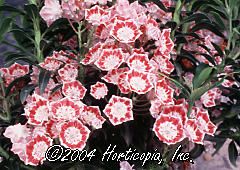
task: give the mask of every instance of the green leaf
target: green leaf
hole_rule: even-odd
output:
[[[211,56],[205,53],[196,53],[203,56],[209,61],[209,62],[215,66],[216,66],[216,64],[213,56]]]
[[[176,5],[175,10],[173,16],[173,21],[177,23],[178,25],[180,22],[180,18],[181,10],[183,5],[181,1],[182,0],[179,0],[177,1],[175,7]]]
[[[237,165],[236,166],[236,161],[238,156],[238,152],[235,144],[234,141],[231,141],[231,142],[228,147],[228,153],[230,162],[236,167]]]
[[[9,28],[11,27],[12,19],[10,18],[5,18],[2,23],[0,27],[0,43],[1,41],[4,37],[4,34],[8,32]]]
[[[195,144],[194,148],[190,151],[191,158],[195,159],[196,158],[200,156],[203,152],[204,150],[204,146],[199,144]]]
[[[23,36],[28,39],[32,41],[34,44],[34,41],[32,37],[24,30],[19,28],[20,29],[15,28],[17,29],[13,29],[9,31],[15,34],[17,34]]]
[[[33,4],[27,4],[29,5],[24,5],[24,9],[26,12],[27,16],[31,18],[32,19],[37,18],[35,17],[39,16],[39,14],[37,6]]]
[[[223,7],[225,6],[219,6],[212,4],[208,4],[201,9],[202,10],[207,13],[210,11],[213,11],[217,13],[222,17],[226,19],[228,18],[228,15],[225,8]]]
[[[211,73],[212,73],[213,67],[210,67],[204,64],[201,64],[197,67],[196,72],[196,73],[193,80],[193,88],[195,89],[199,87],[209,78]]]
[[[191,95],[190,98],[191,101],[195,101],[199,99],[204,93],[211,89],[219,86],[223,83],[224,79],[223,77],[221,80],[216,82],[212,84],[213,83],[208,83],[206,84],[205,82],[205,85],[196,89],[195,88]]]
[[[49,32],[56,30],[54,29],[59,29],[59,27],[64,26],[64,27],[69,24],[68,20],[65,18],[61,18],[55,21],[47,28],[46,33]]]
[[[163,3],[159,0],[139,0],[144,3],[153,2],[155,4],[161,9],[166,12],[167,10]]]
[[[192,37],[200,40],[201,39],[198,34],[191,32],[193,33],[187,33],[175,34],[176,39],[178,37]]]
[[[6,89],[5,94],[5,96],[8,96],[11,91],[12,88],[18,83],[23,80],[28,81],[29,79],[29,75],[26,75],[15,79],[10,83]]]
[[[60,84],[56,86],[52,89],[51,90],[51,94],[53,94],[62,88],[62,86],[64,85]]]
[[[17,61],[24,61],[28,63],[33,64],[35,62],[34,58],[31,58],[27,56],[25,56],[26,54],[25,55],[20,53],[9,53],[11,54],[7,54],[5,60],[5,64],[6,66],[10,66],[12,64]]]
[[[39,79],[39,85],[40,93],[43,94],[45,90],[45,89],[47,86],[51,76],[51,72],[43,69],[40,70]]]
[[[224,55],[224,54],[221,48],[216,44],[212,42],[211,42],[213,46],[218,53],[219,56],[223,57]]]
[[[30,84],[26,86],[21,90],[20,95],[20,99],[22,103],[24,103],[29,94],[35,89],[36,85]]]
[[[222,147],[226,141],[226,138],[223,138],[215,136],[213,141],[211,141],[215,143],[214,147],[215,149],[215,150],[213,154],[212,153],[213,156],[218,153],[218,152]]]
[[[208,21],[209,23],[210,21],[210,20],[207,15],[206,15],[202,13],[195,13],[189,16],[184,18],[181,22],[181,24],[187,23],[188,22],[197,21],[204,20],[204,19]]]
[[[223,21],[223,17],[222,19],[221,17],[217,12],[211,11],[210,12],[210,13],[213,17],[215,21],[219,28],[222,28],[220,29],[225,30],[226,29],[225,24]]]
[[[32,49],[34,46],[33,38],[33,34],[32,30],[28,30],[23,28],[21,28],[16,24],[12,24],[12,31],[9,32],[12,32],[13,36],[16,41],[18,45],[26,49],[27,48],[31,47]]]
[[[224,116],[227,118],[231,118],[239,114],[240,112],[240,106],[236,105],[232,106],[230,111]]]
[[[170,30],[174,30],[177,26],[177,23],[173,21],[169,21],[164,25],[167,27],[172,29]]]
[[[210,31],[219,36],[224,38],[226,36],[222,35],[224,34],[220,32],[217,26],[211,23],[205,22],[200,22],[198,23],[194,26],[193,27],[191,30],[193,32],[200,31],[198,30],[206,29]]]
[[[6,5],[1,5],[0,8],[0,12],[5,11],[9,12],[13,12],[21,15],[25,15],[25,13],[23,11],[12,6]]]

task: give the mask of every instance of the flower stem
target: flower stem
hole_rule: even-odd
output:
[[[40,45],[42,37],[40,27],[40,20],[39,16],[35,16],[33,12],[32,16],[33,14],[33,19],[32,17],[34,31],[35,51],[36,58],[38,62],[39,63],[43,61],[43,55],[41,49],[41,45]],[[29,4],[33,4],[37,6],[37,0],[29,0]]]

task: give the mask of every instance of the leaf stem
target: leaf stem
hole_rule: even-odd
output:
[[[188,90],[179,82],[162,73],[159,72],[159,76],[160,75],[168,79],[173,82],[178,86],[179,86],[182,91],[183,93],[183,91],[186,92],[188,97],[190,96],[190,94]]]

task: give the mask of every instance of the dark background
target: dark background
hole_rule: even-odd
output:
[[[4,53],[7,51],[12,50],[12,48],[9,48],[9,47],[5,45],[0,42],[0,67],[3,67],[4,63]],[[24,4],[25,2],[26,4],[27,0],[5,0],[5,4],[7,4],[15,7],[19,7],[21,8]],[[11,34],[8,34],[6,37],[7,41],[11,41],[15,42],[11,39]],[[3,14],[6,16],[8,16],[8,13]]]

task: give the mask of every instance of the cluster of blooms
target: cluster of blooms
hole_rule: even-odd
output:
[[[3,135],[10,138],[13,144],[12,151],[16,154],[18,154],[21,160],[25,162],[25,164],[36,165],[44,161],[44,154],[55,138],[59,138],[61,144],[66,147],[73,149],[83,149],[85,146],[90,133],[90,129],[100,129],[105,120],[101,115],[101,112],[98,106],[88,106],[81,102],[85,95],[87,90],[77,79],[79,64],[75,61],[76,55],[69,52],[59,51],[61,52],[54,52],[52,55],[45,58],[44,62],[39,64],[42,68],[52,72],[51,77],[44,93],[40,93],[39,87],[36,87],[32,95],[29,95],[25,102],[24,113],[27,119],[27,123],[24,125],[18,124],[13,126],[9,126]],[[103,98],[108,92],[107,86],[103,83],[97,82],[96,84],[91,86],[91,95],[98,99]],[[29,70],[23,71],[28,66],[24,66],[17,64],[13,64],[11,67],[2,69],[3,70],[9,70],[14,67],[16,75],[21,73],[21,77],[29,72]],[[38,67],[32,65],[31,80],[31,84],[37,85],[40,71]],[[119,98],[120,102],[116,102],[116,105],[127,101],[127,99]],[[62,86],[57,90],[53,91],[58,85]],[[113,107],[118,107],[113,104]],[[116,100],[113,97],[112,100]]]
[[[107,6],[107,0],[94,1],[92,0],[86,0],[83,2],[76,0],[72,0],[62,1],[61,5],[58,0],[45,0],[45,4],[40,13],[42,17],[49,25],[57,19],[62,17],[66,17],[72,20],[78,21],[84,18],[88,21],[89,27],[95,28],[94,43],[81,62],[82,65],[91,65],[97,67],[95,68],[107,74],[100,78],[103,80],[91,86],[90,94],[96,99],[103,99],[108,93],[107,83],[115,84],[123,94],[135,93],[141,95],[148,95],[151,101],[151,105],[150,112],[156,120],[154,124],[153,130],[159,139],[165,143],[170,144],[174,144],[181,141],[187,136],[192,142],[198,143],[202,143],[205,134],[213,135],[217,127],[211,122],[207,111],[201,107],[194,107],[189,119],[187,116],[188,103],[183,100],[174,100],[174,93],[178,93],[178,89],[174,88],[167,78],[160,76],[159,73],[166,75],[170,75],[174,70],[174,66],[171,61],[171,54],[173,50],[174,44],[170,37],[171,29],[160,29],[159,24],[155,19],[160,19],[163,23],[171,17],[168,13],[165,13],[152,3],[147,3],[147,8],[141,5],[137,1],[130,3],[126,0],[117,0],[116,4],[110,7]],[[17,154],[26,164],[37,165],[43,162],[44,158],[44,153],[51,144],[53,139],[58,138],[61,144],[72,149],[83,149],[92,130],[101,128],[106,119],[104,117],[108,118],[111,123],[115,126],[134,119],[132,108],[134,101],[130,98],[112,95],[102,113],[98,106],[89,106],[83,103],[83,98],[87,94],[87,90],[78,79],[78,71],[80,66],[76,60],[76,55],[70,52],[64,51],[54,53],[46,58],[39,66],[47,70],[51,71],[51,78],[43,94],[40,93],[40,89],[36,87],[33,94],[27,97],[24,114],[28,120],[26,125],[22,125],[18,124],[7,128],[4,135],[12,140],[13,146],[12,151]],[[29,71],[28,66],[23,66],[15,64],[10,67],[1,70],[5,78],[26,75]],[[216,103],[212,102],[218,97],[218,93],[213,90],[202,96],[202,103],[207,107],[212,107]],[[38,76],[40,71],[38,67],[33,66],[31,76],[32,84],[38,84]],[[156,48],[148,51],[144,49],[144,42],[153,41]],[[171,1],[164,1],[165,6],[171,6]],[[134,46],[138,40],[140,43],[140,47]],[[52,89],[57,89],[53,93]]]
[[[185,138],[188,137],[190,141],[195,142],[193,143],[203,144],[203,141],[205,134],[212,135],[216,132],[216,126],[210,121],[208,111],[205,109],[198,107],[193,107],[192,111],[189,119],[187,116],[188,106],[187,102],[183,99],[175,100],[173,105],[162,105],[157,101],[153,101],[151,107],[151,113],[154,113],[154,117],[156,117],[156,121],[154,125],[154,130],[159,139],[164,142],[168,144],[174,144],[181,141]]]

